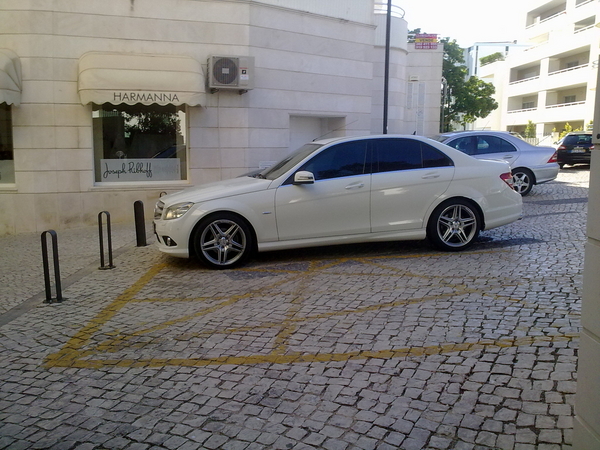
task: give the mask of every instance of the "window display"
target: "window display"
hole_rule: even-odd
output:
[[[1,103],[0,106],[0,184],[15,184],[14,163],[13,147],[12,136],[12,127],[11,106],[5,103]]]
[[[131,105],[93,104],[93,124],[95,167],[95,182],[146,182],[187,180],[186,118],[184,106],[167,105],[163,106],[154,105],[146,106],[139,104]]]

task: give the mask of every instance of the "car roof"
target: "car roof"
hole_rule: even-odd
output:
[[[420,140],[424,141],[429,139],[425,137],[418,135],[392,134],[387,134],[383,135],[369,135],[351,136],[331,138],[314,140],[312,143],[323,145],[325,145],[336,142],[349,142],[355,140],[371,139],[392,138],[407,138]]]
[[[473,134],[478,134],[501,135],[513,135],[511,132],[507,131],[484,130],[465,130],[463,131],[455,131],[451,132],[441,133],[441,136],[450,137]]]

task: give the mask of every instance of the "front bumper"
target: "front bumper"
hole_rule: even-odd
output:
[[[156,245],[159,251],[175,257],[186,258],[190,258],[189,245],[189,236],[186,234],[181,232],[180,227],[173,223],[173,220],[166,221],[162,220],[155,220],[153,223],[153,229],[156,240]]]

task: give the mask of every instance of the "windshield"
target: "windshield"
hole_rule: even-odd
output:
[[[323,146],[321,144],[309,143],[296,150],[277,163],[270,167],[265,169],[255,176],[271,180],[274,180],[289,170],[308,156]]]

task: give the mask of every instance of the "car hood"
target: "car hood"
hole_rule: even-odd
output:
[[[197,203],[241,194],[265,190],[271,185],[272,181],[270,180],[248,177],[240,177],[231,179],[210,183],[200,185],[161,197],[160,200],[168,206],[178,203],[189,202]]]

